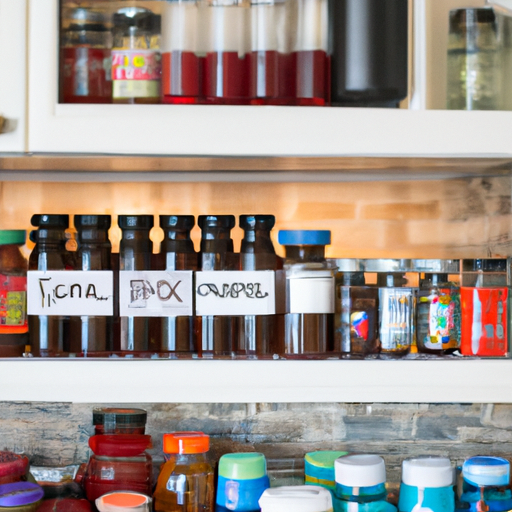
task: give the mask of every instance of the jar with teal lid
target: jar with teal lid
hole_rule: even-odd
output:
[[[334,492],[335,486],[335,475],[334,464],[336,459],[348,454],[347,452],[341,451],[317,451],[315,452],[310,452],[305,454],[305,481],[306,485],[319,485],[328,489]]]
[[[455,508],[454,477],[454,470],[449,459],[444,457],[420,457],[402,461],[402,481],[400,487],[400,491],[398,507],[399,512],[445,512],[454,512]]]
[[[28,335],[27,300],[27,274],[28,262],[22,251],[26,238],[26,232],[22,230],[0,230],[0,357],[21,357],[25,351],[25,347],[29,344]]]
[[[335,477],[336,483],[333,501],[334,512],[397,512],[396,507],[386,501],[386,473],[384,460],[380,456],[367,454],[349,455],[339,458],[335,462]]]
[[[458,499],[456,506],[456,511],[464,511],[477,512],[483,510],[491,512],[508,512],[512,511],[512,493],[509,486],[510,476],[510,463],[505,459],[499,457],[478,456],[472,457],[465,461],[462,467],[462,475],[463,479],[462,488],[462,492]]]
[[[41,504],[44,494],[43,489],[37,484],[29,482],[18,482],[8,484],[0,485],[0,511],[5,512],[35,512]]]
[[[218,466],[218,479],[216,503],[216,512],[236,511],[245,512],[255,512],[260,510],[258,502],[264,491],[270,487],[265,456],[260,453],[232,453],[221,456]]]

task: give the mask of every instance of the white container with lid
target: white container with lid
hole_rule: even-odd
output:
[[[454,484],[454,470],[449,459],[444,457],[421,457],[405,460],[402,462],[402,481],[407,485],[420,488],[434,488],[447,487]]]
[[[379,455],[361,454],[359,455],[350,455],[338,458],[335,462],[335,477],[336,483],[348,487],[370,487],[385,483],[386,479],[386,473],[384,460]]]
[[[259,500],[259,505],[262,512],[330,512],[333,510],[332,499],[330,491],[320,486],[305,485],[303,486],[286,486],[266,489]]]
[[[510,475],[510,465],[507,460],[499,457],[493,457],[477,456],[470,458],[464,462],[462,470],[463,478],[472,485],[479,486],[504,486],[509,485]]]

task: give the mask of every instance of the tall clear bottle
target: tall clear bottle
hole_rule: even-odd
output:
[[[164,239],[161,244],[160,253],[157,258],[159,270],[178,271],[196,271],[198,267],[198,255],[195,251],[193,243],[190,237],[190,233],[195,224],[194,216],[188,215],[160,215],[160,226],[164,232]],[[191,355],[198,352],[195,329],[195,318],[191,316],[179,316],[161,318],[161,330],[160,351],[164,353]]]
[[[265,270],[278,270],[278,259],[269,233],[275,225],[275,217],[271,215],[241,215],[239,219],[239,225],[244,231],[244,237],[241,244],[240,257],[240,270],[254,271]],[[237,355],[253,358],[270,357],[273,353],[276,338],[281,334],[278,328],[283,323],[278,321],[278,315],[247,315],[241,318],[240,331],[238,340]]]
[[[238,270],[239,266],[238,259],[234,252],[233,241],[231,237],[231,231],[235,225],[235,217],[231,215],[203,215],[198,217],[198,223],[202,232],[200,262],[200,267],[202,271]],[[239,330],[239,317],[231,316],[203,316],[198,318],[199,332],[198,340],[201,339],[201,352],[203,357],[232,356],[236,350]]]
[[[50,271],[72,270],[74,266],[72,254],[66,250],[67,235],[65,231],[69,226],[69,215],[55,215],[37,214],[32,216],[31,221],[32,226],[39,228],[32,233],[36,244],[29,257],[29,270]],[[62,355],[69,341],[69,318],[60,316],[29,315],[29,334],[32,353],[39,357]]]
[[[77,261],[76,270],[88,271],[111,270],[111,245],[108,234],[111,223],[111,215],[74,215],[74,225],[77,232],[77,238],[78,246],[76,256]],[[112,327],[113,317],[99,317],[81,316],[72,318],[71,322],[72,328],[72,334],[70,342],[70,352],[81,353],[86,356],[92,352],[103,352],[112,350]]]
[[[149,235],[154,223],[153,215],[119,215],[118,224],[122,231],[122,238],[120,244],[120,271],[151,270],[152,242]],[[142,317],[120,317],[120,351],[145,351],[149,349],[149,319]]]

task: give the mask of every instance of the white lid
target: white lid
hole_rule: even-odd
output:
[[[380,484],[385,483],[386,479],[385,463],[382,457],[376,455],[363,454],[359,455],[350,455],[338,458],[335,462],[335,482],[348,487],[368,487]]]
[[[266,489],[260,498],[258,502],[262,512],[327,512],[332,511],[332,499],[330,491],[320,486],[304,485],[302,486],[286,486]]]
[[[432,488],[447,487],[454,484],[454,470],[449,459],[444,457],[423,457],[405,460],[402,462],[402,481],[407,485],[422,488]]]

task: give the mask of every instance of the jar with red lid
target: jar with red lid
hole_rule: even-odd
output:
[[[29,461],[25,455],[6,451],[0,451],[0,485],[18,482],[24,479],[28,471]]]
[[[136,434],[143,435],[145,432],[145,428],[147,416],[147,412],[143,409],[129,408],[95,408],[93,411],[93,423],[96,435],[109,434]]]

